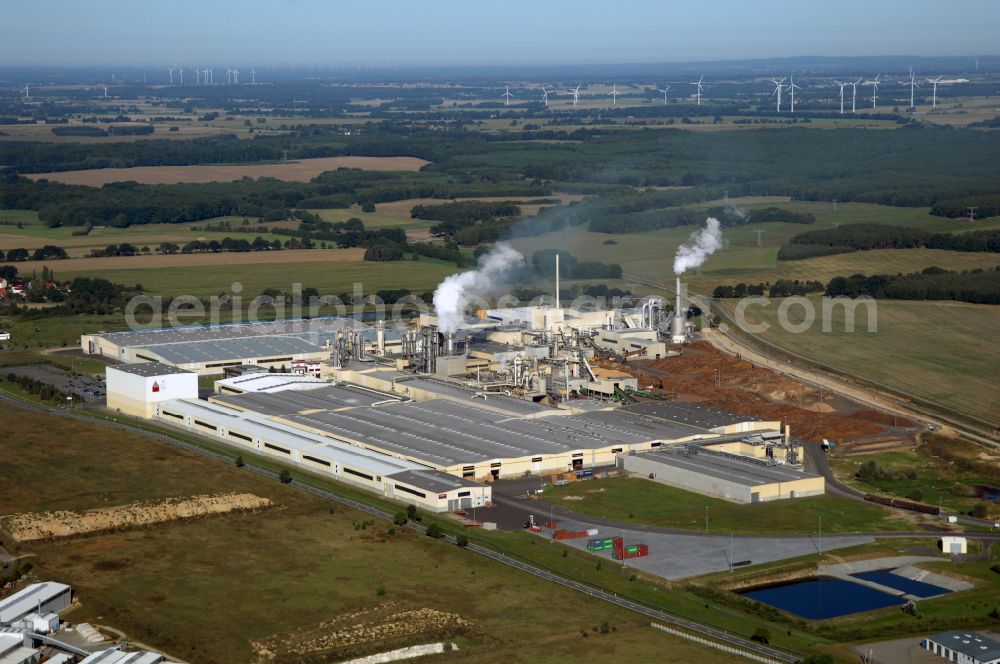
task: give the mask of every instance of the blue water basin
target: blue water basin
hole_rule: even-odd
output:
[[[894,574],[887,570],[870,571],[851,575],[857,578],[873,582],[922,598],[928,598],[946,594],[951,591],[945,588],[920,581],[913,580]]]
[[[906,600],[860,584],[840,579],[820,577],[749,590],[741,594],[746,597],[810,620],[820,620],[892,606],[902,606]]]

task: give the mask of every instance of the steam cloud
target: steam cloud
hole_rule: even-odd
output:
[[[472,298],[483,297],[490,293],[504,274],[524,260],[523,255],[508,244],[501,243],[488,253],[481,256],[477,269],[449,276],[439,285],[434,294],[433,301],[438,318],[438,329],[444,333],[454,333],[462,323],[465,310]]]
[[[691,234],[689,242],[680,246],[675,256],[673,267],[674,272],[679,275],[689,269],[701,266],[710,255],[723,247],[723,243],[720,223],[718,219],[711,217],[706,221],[706,227],[698,230]]]

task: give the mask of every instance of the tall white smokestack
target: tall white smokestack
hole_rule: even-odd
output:
[[[673,322],[672,338],[672,342],[678,344],[686,342],[685,321],[683,313],[681,287],[681,282],[679,274],[676,278],[676,295],[675,310]]]
[[[676,285],[677,296],[672,335],[672,343],[682,343],[686,342],[685,327],[685,320],[682,314],[682,303],[680,275],[688,269],[699,268],[711,254],[723,247],[723,240],[721,230],[721,225],[718,219],[711,217],[707,219],[705,227],[692,233],[687,243],[680,245],[675,256],[673,267],[674,271],[677,276]]]
[[[559,253],[557,252],[555,256],[555,305],[556,309],[560,309],[560,264]]]

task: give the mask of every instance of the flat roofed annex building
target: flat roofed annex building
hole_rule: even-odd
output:
[[[823,477],[802,472],[786,466],[744,457],[702,449],[687,448],[624,456],[621,467],[626,471],[664,484],[739,503],[754,503],[819,495],[825,493],[825,481]]]

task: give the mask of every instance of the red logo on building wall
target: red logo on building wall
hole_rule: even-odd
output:
[[[152,385],[151,392],[156,393],[160,391],[160,387],[158,382],[154,382]]]

